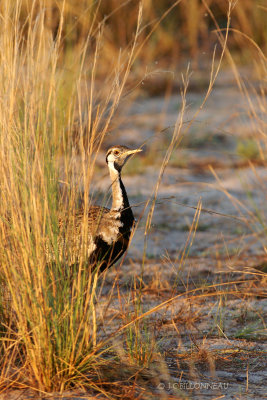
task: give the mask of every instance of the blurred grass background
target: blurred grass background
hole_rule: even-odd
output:
[[[21,0],[21,6],[19,12],[19,18],[26,39],[31,24],[34,18],[29,19],[29,15],[33,13],[37,19],[41,9],[45,9],[45,28],[48,32],[52,32],[54,39],[58,33],[61,15],[65,16],[61,44],[64,49],[65,57],[70,51],[74,54],[83,46],[89,34],[90,36],[90,45],[88,51],[93,51],[99,24],[103,26],[103,41],[102,45],[104,49],[101,68],[96,72],[100,74],[105,73],[109,70],[111,61],[116,63],[121,51],[129,46],[133,39],[136,28],[139,0],[104,0],[100,1],[92,0],[37,0],[33,2],[29,0]],[[145,39],[157,21],[163,19],[139,54],[136,67],[141,64],[145,65],[155,61],[161,65],[169,65],[188,57],[195,59],[202,58],[203,54],[212,50],[217,36],[210,33],[216,28],[213,19],[207,9],[208,6],[221,29],[226,28],[228,4],[228,0],[188,0],[184,1],[160,0],[155,1],[147,0],[142,2],[143,8],[143,27],[138,39],[139,44]],[[236,2],[232,10],[230,27],[247,35],[266,52],[267,41],[266,0],[243,0]],[[253,49],[241,35],[233,31],[229,33],[228,46],[240,62],[244,63],[252,61],[251,53]],[[16,2],[7,2],[3,1],[0,6],[2,10],[6,7],[12,9]]]

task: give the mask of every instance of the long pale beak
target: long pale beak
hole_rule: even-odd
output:
[[[141,149],[135,149],[133,150],[129,150],[124,153],[124,155],[130,156],[129,155],[133,154],[144,151]]]

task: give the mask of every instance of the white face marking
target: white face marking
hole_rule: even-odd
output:
[[[107,160],[109,169],[116,173],[117,174],[118,172],[114,166],[114,163],[116,160],[120,155],[120,151],[115,149],[108,155]],[[119,153],[117,154],[114,153]]]
[[[116,173],[117,175],[118,173],[118,172],[114,166],[114,161],[110,161],[108,156],[108,165],[109,169]]]
[[[107,158],[108,163],[113,163],[116,159],[116,158],[113,153],[110,153]]]
[[[108,155],[107,159],[108,163],[111,162],[113,162],[120,156],[121,152],[119,150],[115,149],[113,149],[111,153]]]

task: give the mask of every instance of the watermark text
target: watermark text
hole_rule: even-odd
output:
[[[221,382],[196,382],[186,381],[183,381],[179,382],[169,382],[165,383],[161,382],[157,387],[157,389],[164,390],[178,389],[183,390],[224,390],[228,389],[229,385],[229,383]]]

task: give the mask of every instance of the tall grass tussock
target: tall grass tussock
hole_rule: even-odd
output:
[[[41,7],[36,14],[36,2],[30,8],[23,24],[21,20],[24,4],[19,1],[12,3],[6,1],[2,8],[1,18],[4,25],[1,30],[1,154],[0,158],[1,180],[1,242],[0,246],[1,264],[1,350],[3,383],[7,386],[17,381],[22,385],[36,386],[40,391],[62,390],[80,380],[85,371],[91,370],[92,374],[96,375],[98,352],[97,328],[95,316],[95,300],[97,296],[97,273],[91,273],[85,260],[86,216],[84,220],[83,235],[84,241],[81,245],[80,263],[75,270],[68,268],[71,254],[64,254],[64,259],[59,255],[58,242],[59,231],[58,224],[59,213],[64,214],[67,221],[74,219],[74,211],[80,201],[84,202],[85,216],[90,202],[90,183],[94,168],[95,159],[116,108],[132,63],[135,43],[121,71],[114,70],[114,80],[105,93],[105,99],[96,98],[95,78],[102,36],[100,26],[96,38],[95,48],[89,61],[85,61],[91,36],[89,32],[88,38],[67,64],[61,60],[65,57],[62,41],[65,14],[60,9],[56,37],[46,26],[46,6]],[[78,177],[74,179],[71,168],[72,161],[78,153],[82,162]],[[67,242],[73,233],[66,222],[64,238]],[[59,170],[63,171],[64,181],[60,182]],[[84,191],[76,191],[79,186],[83,187]],[[73,137],[75,123],[78,129]]]

